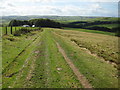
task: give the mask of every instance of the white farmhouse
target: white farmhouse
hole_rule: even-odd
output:
[[[24,25],[21,27],[31,27],[28,25]]]
[[[32,25],[32,27],[35,27],[35,25]]]

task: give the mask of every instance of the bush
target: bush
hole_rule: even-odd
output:
[[[115,35],[116,36],[120,37],[120,31],[117,31]]]
[[[15,38],[11,37],[6,38],[11,41],[15,41]]]
[[[25,34],[30,32],[30,29],[27,29],[23,28],[19,30],[22,32],[20,33]]]
[[[120,37],[120,27],[118,26],[119,27],[112,28],[112,31],[116,32],[115,36],[116,36]]]
[[[18,30],[14,32],[14,36],[21,36],[21,32],[22,31]]]
[[[30,32],[30,30],[28,29],[23,28],[14,32],[14,36],[21,36],[21,34],[25,34]]]
[[[94,27],[89,27],[84,29],[96,30],[109,32],[112,32],[112,30],[106,27],[92,26]]]

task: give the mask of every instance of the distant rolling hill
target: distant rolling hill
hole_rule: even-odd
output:
[[[10,21],[14,19],[19,20],[26,20],[35,19],[42,18],[46,18],[50,19],[55,20],[62,23],[68,23],[78,21],[85,21],[89,22],[96,21],[113,21],[118,19],[119,18],[111,17],[96,17],[88,16],[90,17],[84,16],[46,16],[34,15],[30,15],[28,16],[3,16],[1,17],[0,15],[0,26],[3,25],[5,26],[9,24]]]
[[[1,25],[3,22],[3,25],[8,25],[9,22],[14,19],[19,20],[28,20],[32,19],[45,18],[51,19],[59,21],[71,21],[82,20],[86,20],[92,18],[97,18],[95,17],[91,17],[77,16],[39,16],[35,15],[32,15],[28,16],[4,16],[0,17],[3,19],[0,19],[1,24],[0,22]]]

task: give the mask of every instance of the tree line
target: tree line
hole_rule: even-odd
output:
[[[30,26],[35,25],[37,27],[48,27],[57,28],[61,28],[61,24],[58,22],[53,21],[55,20],[45,19],[33,19],[29,20],[23,20],[25,21],[19,20],[11,20],[9,24],[9,26],[16,26],[29,25]]]
[[[61,27],[65,28],[63,27],[76,28],[80,28],[92,30],[106,31],[109,32],[119,32],[119,29],[120,27],[112,28],[112,29],[105,27],[98,26],[88,27],[85,26],[89,26],[93,25],[106,24],[116,24],[120,23],[120,21],[98,21],[90,22],[84,21],[80,21],[64,24],[60,23],[50,19],[32,19],[30,20],[23,20],[25,21],[19,20],[12,20],[9,24],[9,26],[15,26],[30,25],[30,26],[35,25],[37,27],[44,27],[59,28],[63,28]]]
[[[120,21],[118,20],[116,21],[96,21],[92,22],[82,21],[71,22],[67,24],[63,25],[66,27],[77,28],[84,28],[88,26],[95,25],[109,24],[116,24],[120,23]]]
[[[99,21],[89,22],[85,21],[87,22],[83,21],[79,21],[73,22],[66,24],[63,25],[64,27],[77,28],[87,29],[92,30],[96,30],[110,32],[117,32],[120,27],[116,27],[111,29],[106,27],[100,26],[93,26],[91,25],[97,25],[110,24],[119,24],[120,23],[119,19],[118,21]],[[92,26],[92,27],[86,27],[88,26]]]

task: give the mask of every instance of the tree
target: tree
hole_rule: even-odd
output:
[[[18,26],[17,20],[12,20],[9,24],[9,26]]]
[[[58,22],[53,21],[55,20],[45,19],[34,19],[27,21],[28,20],[23,21],[17,20],[12,20],[9,24],[9,26],[17,26],[26,25],[24,24],[32,26],[33,24],[37,27],[48,27],[57,28],[61,28],[61,24]]]

